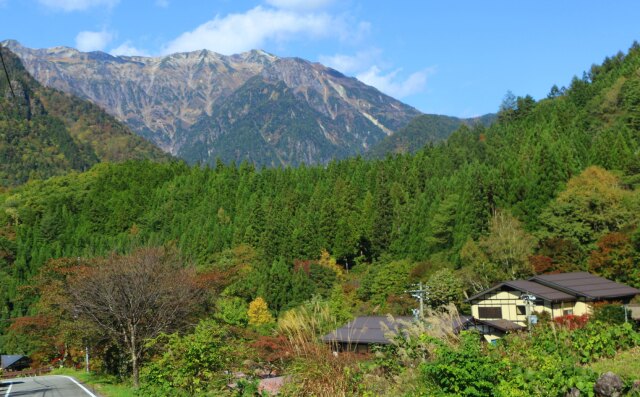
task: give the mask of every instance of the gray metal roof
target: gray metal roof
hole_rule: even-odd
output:
[[[504,284],[512,287],[524,292],[530,293],[539,298],[550,301],[557,302],[574,300],[575,296],[541,284],[524,280],[507,281]]]
[[[570,273],[565,273],[541,275],[532,277],[530,280],[567,293],[572,294],[590,299],[605,299],[628,298],[632,297],[640,293],[638,289],[597,276],[591,274],[587,272],[574,272]]]
[[[404,316],[400,317],[395,317],[393,322],[386,316],[367,316],[356,318],[344,326],[322,337],[323,342],[331,342],[348,343],[389,344],[390,342],[384,335],[387,329],[392,330],[401,329],[402,325],[398,320],[409,322],[413,320],[413,317]],[[383,323],[387,327],[383,329]]]
[[[365,316],[356,318],[344,326],[322,337],[323,342],[351,343],[354,344],[388,344],[391,342],[384,335],[387,329],[393,331],[401,331],[404,327],[405,323],[412,322],[415,318],[408,316],[403,316],[395,317],[391,321],[389,317],[381,316]],[[473,319],[471,316],[460,315],[459,318],[454,318],[452,326],[457,332]]]
[[[486,294],[505,287],[523,292],[532,294],[538,298],[553,302],[558,302],[575,300],[575,296],[535,282],[523,280],[514,280],[503,282],[489,289],[479,293],[467,299],[467,302],[478,298]]]

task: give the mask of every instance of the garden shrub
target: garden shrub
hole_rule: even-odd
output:
[[[506,368],[505,361],[497,360],[494,356],[487,354],[477,333],[462,331],[460,342],[458,346],[445,344],[433,337],[433,343],[438,346],[435,352],[435,358],[431,361],[422,364],[421,369],[427,383],[437,386],[441,391],[443,395],[450,395],[476,397],[491,396],[497,380],[501,378],[502,373]]]
[[[243,355],[243,345],[237,340],[233,340],[228,328],[213,320],[203,320],[198,324],[193,333],[184,335],[175,334],[163,335],[151,341],[150,346],[163,345],[163,353],[149,364],[142,372],[142,386],[143,394],[148,396],[161,395],[200,395],[212,391],[219,391],[224,388],[229,380],[228,375]]]

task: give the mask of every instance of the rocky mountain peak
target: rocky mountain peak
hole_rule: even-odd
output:
[[[28,71],[41,83],[91,100],[128,125],[137,133],[155,143],[165,151],[183,156],[188,161],[213,162],[217,156],[229,161],[249,160],[259,164],[276,165],[307,163],[319,163],[363,152],[384,137],[404,126],[419,112],[373,88],[323,65],[298,58],[281,58],[259,49],[228,56],[222,55],[206,49],[157,57],[115,57],[102,52],[85,53],[66,47],[32,50],[11,39],[3,43],[20,57]],[[226,147],[234,147],[234,152],[230,154]],[[205,145],[196,150],[193,145]],[[221,138],[227,146],[221,147]],[[277,149],[274,142],[281,144]]]

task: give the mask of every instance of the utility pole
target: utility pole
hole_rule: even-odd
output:
[[[405,291],[405,293],[408,293],[419,301],[419,317],[420,319],[424,318],[424,301],[428,299],[429,291],[427,286],[423,286],[423,282],[419,282],[417,285],[418,289]]]
[[[90,372],[89,367],[89,347],[87,346],[85,346],[85,370],[88,374]]]
[[[523,295],[522,294],[521,298],[525,303],[526,316],[527,320],[528,330],[531,331],[532,327],[532,310],[536,297],[529,293],[527,293]]]

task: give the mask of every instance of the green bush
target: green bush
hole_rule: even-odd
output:
[[[610,325],[597,321],[590,321],[584,328],[576,330],[571,334],[571,341],[573,349],[578,355],[580,363],[588,363],[600,359],[614,356],[619,349],[627,349],[640,344],[640,336],[629,323],[625,323],[616,325]]]
[[[436,350],[434,360],[421,365],[422,372],[427,382],[438,387],[443,395],[450,395],[476,397],[492,395],[496,384],[496,380],[500,379],[506,367],[504,361],[498,360],[492,355],[487,354],[482,345],[478,334],[469,332],[463,331],[459,346],[448,345],[434,338],[434,344],[439,346]]]
[[[621,324],[625,322],[625,310],[623,306],[619,304],[607,304],[594,307],[594,312],[592,318],[595,321],[600,321],[604,323],[611,324]]]
[[[174,334],[168,335],[162,335],[151,342],[151,347],[162,346],[162,354],[149,364],[142,372],[142,390],[144,396],[185,395],[199,395],[212,391],[221,391],[227,383],[227,372],[231,372],[236,364],[243,354],[243,345],[236,340],[233,340],[228,328],[212,320],[204,320],[198,324],[193,333],[185,335]]]
[[[593,396],[593,386],[598,376],[592,369],[578,365],[607,357],[612,357],[619,351],[640,345],[640,336],[628,323],[618,324],[590,321],[583,328],[571,329],[550,324],[537,326],[533,332],[507,335],[495,347],[483,346],[477,334],[462,332],[459,345],[445,343],[435,338],[430,342],[436,347],[434,357],[420,366],[426,386],[431,388],[430,395],[453,396],[497,396],[501,397],[550,396],[564,395],[569,389],[575,387],[585,396]]]

